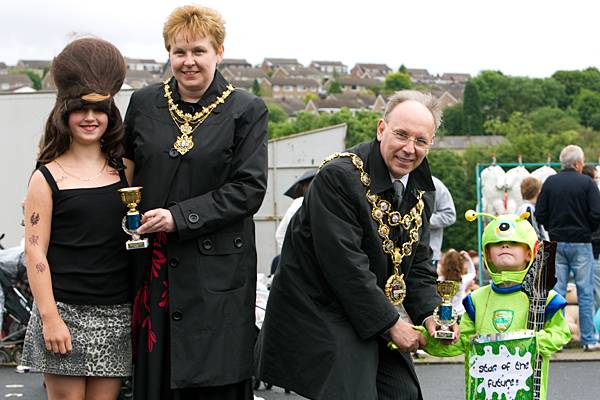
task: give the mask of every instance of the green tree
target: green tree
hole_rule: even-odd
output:
[[[262,94],[260,85],[257,79],[255,79],[252,86],[251,91],[254,95],[260,97]]]
[[[260,97],[262,95],[260,87],[260,84],[256,78],[253,83],[252,81],[252,88],[251,90],[253,95]]]
[[[288,117],[288,116],[284,109],[279,105],[275,103],[267,103],[266,105],[268,110],[269,116],[269,122],[277,123],[281,123],[287,121]]]
[[[485,130],[495,135],[502,135],[507,136],[509,135],[530,134],[535,132],[529,120],[520,112],[513,112],[505,123],[498,118],[484,122]]]
[[[367,141],[372,141],[376,136],[377,121],[381,118],[381,113],[377,113],[372,111],[365,111],[357,111],[352,118],[347,118],[344,122],[348,123],[348,131],[346,137],[346,146],[350,147],[356,144]]]
[[[450,135],[462,135],[464,131],[463,126],[463,103],[458,103],[451,106],[446,107],[443,112],[443,117],[441,126],[436,134],[437,136]]]
[[[600,113],[594,113],[590,118],[590,122],[589,120],[590,125],[594,130],[599,131],[600,131]]]
[[[408,71],[407,67],[403,64],[401,64],[398,70],[398,72],[404,73],[408,73]]]
[[[481,110],[485,121],[497,118],[505,122],[513,112],[528,113],[540,107],[548,106],[557,107],[564,96],[565,89],[563,84],[553,78],[543,79],[534,79],[523,77],[508,77],[497,71],[484,71],[469,81],[477,86],[480,99]]]
[[[42,86],[42,78],[35,72],[31,70],[27,69],[28,70],[24,70],[21,72],[25,74],[28,76],[32,83],[33,89],[37,90],[41,90]]]
[[[387,75],[384,82],[384,89],[389,92],[394,92],[399,90],[408,89],[411,87],[410,77],[408,73],[402,72],[392,72]]]
[[[448,188],[453,198],[457,216],[456,221],[453,225],[444,229],[444,240],[442,249],[454,248],[459,250],[466,249],[475,249],[477,241],[477,229],[476,224],[469,223],[465,220],[464,215],[466,210],[474,208],[476,203],[476,193],[475,186],[471,184],[466,185],[467,177],[464,161],[461,155],[448,150],[437,150],[429,152],[428,158],[432,174],[442,181]]]
[[[380,84],[379,85],[375,85],[371,86],[366,90],[376,96],[383,93],[384,91],[384,86]]]
[[[555,80],[561,83],[564,87],[564,95],[559,105],[563,109],[570,107],[575,99],[579,94],[582,89],[587,89],[596,92],[600,92],[600,71],[595,68],[588,68],[584,70],[564,71],[557,71],[552,76]]]
[[[465,133],[469,135],[480,135],[484,133],[483,126],[483,117],[481,111],[479,95],[478,90],[476,85],[468,81],[465,86],[463,105],[463,124],[462,128]]]
[[[342,93],[342,88],[339,82],[335,80],[330,83],[328,88],[327,93],[330,94]]]
[[[600,93],[592,91],[588,89],[583,88],[580,92],[575,98],[573,102],[573,106],[577,111],[579,115],[581,123],[586,126],[591,126],[592,121],[592,117],[596,114],[600,113]]]
[[[319,97],[317,94],[310,92],[306,94],[303,99],[304,104],[307,104],[312,100],[318,99]]]
[[[556,107],[541,107],[528,114],[527,117],[534,131],[549,134],[555,134],[570,130],[578,130],[582,128],[578,121],[578,114],[575,112],[574,114]]]

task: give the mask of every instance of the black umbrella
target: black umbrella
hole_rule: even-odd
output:
[[[293,185],[283,194],[293,199],[295,199],[301,196],[300,189],[303,184],[308,181],[311,181],[314,177],[318,171],[313,169],[307,171],[295,181]]]

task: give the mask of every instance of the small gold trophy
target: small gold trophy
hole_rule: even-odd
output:
[[[444,339],[453,340],[455,337],[455,333],[449,329],[456,322],[458,318],[456,310],[452,308],[451,298],[457,293],[458,287],[458,282],[452,281],[440,281],[437,285],[437,293],[441,296],[443,301],[441,305],[434,310],[433,317],[437,325],[441,326],[441,329],[435,331],[434,337],[438,339]]]
[[[121,196],[121,200],[129,209],[125,217],[123,217],[122,224],[122,228],[126,233],[132,237],[132,239],[126,242],[126,250],[147,248],[149,245],[148,237],[142,239],[136,230],[141,226],[141,214],[136,208],[141,200],[141,191],[142,187],[126,187],[118,190]]]

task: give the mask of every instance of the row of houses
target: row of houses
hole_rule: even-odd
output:
[[[340,61],[313,61],[306,67],[294,58],[265,58],[261,64],[256,67],[262,70],[266,73],[277,69],[281,67],[291,71],[300,71],[306,68],[319,71],[320,76],[331,77],[350,75],[350,76],[360,78],[370,78],[379,80],[383,80],[389,73],[394,72],[390,67],[385,64],[367,63],[358,63],[348,71],[348,67]],[[444,73],[440,75],[433,75],[429,73],[427,69],[413,69],[407,68],[406,71],[410,76],[412,81],[416,83],[433,83],[437,82],[450,83],[464,83],[470,78],[470,74],[462,73]],[[220,65],[220,68],[232,67],[250,69],[254,67],[244,59],[224,59]]]
[[[223,59],[219,67],[222,74],[238,88],[250,91],[259,91],[261,96],[280,105],[291,117],[301,110],[313,112],[334,112],[344,107],[353,110],[365,109],[378,110],[384,98],[375,94],[380,92],[386,76],[393,71],[387,64],[357,63],[350,69],[340,61],[312,61],[307,67],[294,58],[265,58],[261,64],[254,66],[244,59]],[[451,105],[461,101],[465,82],[470,78],[470,74],[450,74],[432,75],[425,69],[405,69],[414,84],[423,86],[440,98],[445,106]],[[41,85],[43,90],[56,90],[50,72],[50,61],[36,60],[20,60],[14,68],[0,62],[0,91],[32,91],[32,83],[27,75],[15,73],[19,71],[30,70],[44,77]],[[125,57],[127,71],[124,88],[137,89],[166,79],[171,75],[169,63],[164,64],[151,59],[137,59]],[[337,85],[336,94],[330,94],[331,85]]]

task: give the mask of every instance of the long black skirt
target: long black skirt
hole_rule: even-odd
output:
[[[138,291],[135,299],[132,319],[133,323],[134,375],[134,400],[253,400],[253,395],[251,379],[229,385],[210,387],[195,387],[180,389],[171,389],[170,382],[170,373],[171,359],[170,354],[169,319],[168,268],[166,264],[167,258],[167,235],[159,232],[152,243],[152,259],[144,283]]]

